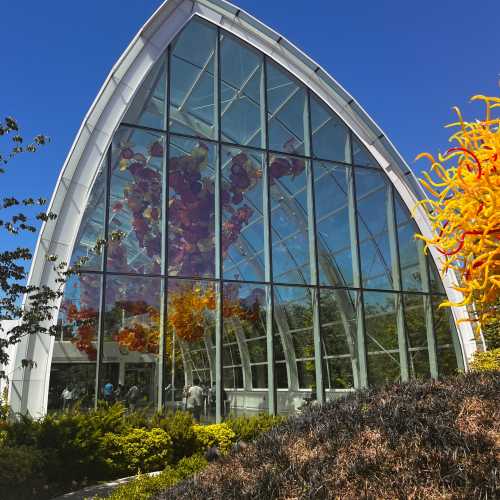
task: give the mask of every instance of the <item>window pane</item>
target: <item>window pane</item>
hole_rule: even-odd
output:
[[[431,255],[427,255],[427,259],[429,271],[431,293],[437,293],[445,295],[446,293],[443,285],[441,276]]]
[[[396,193],[395,198],[395,206],[397,226],[399,252],[402,286],[403,290],[414,291],[423,291],[421,274],[420,261],[425,256],[419,254],[424,250],[420,250],[414,237],[419,231],[411,217],[410,213]]]
[[[170,276],[213,276],[215,268],[215,198],[214,193],[216,161],[216,149],[214,145],[180,137],[172,137],[170,147],[170,153],[168,169],[169,173],[168,250],[168,271]]]
[[[458,335],[455,329],[452,329],[452,320],[450,308],[439,308],[439,304],[445,299],[441,297],[432,297],[434,325],[437,345],[438,365],[439,376],[445,376],[454,374],[458,368],[457,361],[457,354],[460,355],[460,353],[455,353],[454,344],[459,344],[458,338],[453,339],[452,335]]]
[[[48,410],[60,410],[67,409],[77,404],[82,408],[92,408],[94,403],[97,348],[97,338],[99,315],[101,279],[99,275],[83,273],[79,276],[71,276],[66,283],[58,318],[59,333],[55,340],[53,350],[48,399]]]
[[[317,98],[311,94],[310,100],[311,112],[311,130],[313,155],[317,158],[350,162],[350,146],[348,129],[339,117]]]
[[[168,319],[167,350],[171,349],[175,356],[170,355],[170,361],[167,356],[165,371],[167,387],[170,395],[167,407],[175,409],[185,409],[186,390],[197,381],[204,391],[205,395],[200,413],[203,421],[213,421],[215,417],[215,322],[216,292],[214,283],[203,281],[168,279],[168,304],[167,315]]]
[[[98,244],[104,239],[104,228],[106,188],[107,164],[107,156],[105,156],[93,186],[81,221],[72,256],[70,262],[72,266],[79,263],[81,270],[101,270],[102,266],[102,245]]]
[[[171,55],[170,78],[170,131],[211,138],[216,138],[214,59],[217,33],[216,28],[198,19],[193,19],[185,27],[172,45]]]
[[[305,88],[293,79],[283,70],[276,65],[267,61],[266,65],[267,71],[267,92],[269,149],[276,151],[282,151],[288,153],[304,154],[305,125],[308,119],[306,112],[306,104],[307,96]]]
[[[355,170],[359,236],[360,240],[361,267],[363,284],[365,288],[393,289],[391,256],[390,251],[388,233],[387,208],[389,185],[383,174],[375,171],[357,168]]]
[[[165,129],[165,102],[166,80],[166,54],[162,54],[149,72],[133,99],[125,116],[122,122],[160,129]]]
[[[261,115],[262,56],[247,47],[225,32],[220,38],[221,68],[221,131],[223,140],[228,142],[259,147],[265,147],[265,142],[262,132]]]
[[[109,230],[110,237],[107,252],[107,271],[126,272],[141,274],[148,273],[159,274],[161,269],[162,235],[162,181],[164,169],[164,137],[159,134],[122,126],[115,136],[113,143],[111,165],[112,171],[110,185]]]
[[[352,135],[353,147],[353,161],[354,165],[360,166],[364,166],[380,168],[377,162],[373,157],[361,143],[358,138]]]
[[[262,175],[263,177],[265,156],[259,152],[237,148],[222,147],[222,185],[221,194],[222,216],[222,236],[223,270],[225,278],[236,280],[265,281],[264,259],[263,189]]]
[[[103,346],[103,372],[100,378],[100,398],[108,401],[123,400],[129,407],[144,406],[154,409],[157,405],[159,360],[158,356],[160,342],[161,308],[161,278],[155,278],[120,276],[107,276],[106,284],[105,316]],[[116,371],[110,364],[117,364]]]
[[[310,284],[310,263],[308,225],[309,209],[307,199],[307,177],[310,164],[301,159],[281,155],[279,156],[271,156],[269,172],[270,180],[272,248],[273,268],[273,278],[275,282],[305,284]]]
[[[370,385],[376,386],[388,383],[394,383],[400,379],[400,369],[399,352],[396,319],[396,302],[398,298],[398,294],[371,292],[364,292],[364,298],[366,345],[368,357],[368,372]]]
[[[274,291],[274,314],[276,333],[282,344],[288,378],[289,398],[297,400],[293,402],[288,402],[298,407],[312,397],[316,398],[315,389],[315,374],[313,328],[313,315],[312,290],[304,287],[295,287],[275,286]],[[279,400],[278,412],[283,413],[286,409],[283,402]],[[310,392],[302,393],[295,392],[299,389],[308,389]],[[279,343],[275,338],[276,349]],[[280,356],[276,356],[277,361]]]
[[[427,303],[426,297],[419,295],[404,294],[404,301],[405,327],[407,337],[409,356],[409,365],[410,373],[413,378],[430,378],[430,372],[429,359],[427,345],[426,314],[425,308]]]
[[[321,289],[320,296],[320,312],[322,345],[325,369],[325,389],[346,389],[354,386],[353,367],[357,367],[357,330],[356,325],[357,293],[341,289]]]
[[[325,162],[314,162],[314,168],[316,219],[319,272],[320,284],[339,286],[353,286],[353,279],[352,244],[355,228],[351,224],[349,209],[349,177],[352,171],[345,167]]]

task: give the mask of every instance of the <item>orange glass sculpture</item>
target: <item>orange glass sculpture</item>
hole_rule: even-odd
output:
[[[458,278],[458,286],[454,287],[463,294],[463,300],[457,303],[445,301],[440,306],[461,306],[474,304],[469,319],[483,326],[497,314],[495,303],[500,296],[500,119],[493,116],[494,109],[500,107],[500,98],[478,95],[473,97],[472,101],[482,101],[486,107],[485,119],[472,122],[465,122],[458,108],[454,108],[458,116],[458,121],[447,126],[459,128],[449,140],[458,144],[436,158],[428,153],[422,153],[417,158],[427,158],[431,161],[430,173],[425,172],[421,183],[429,194],[428,198],[420,202],[432,224],[434,235],[431,239],[421,235],[416,236],[426,242],[426,249],[433,245],[444,257],[443,273],[452,268]]]

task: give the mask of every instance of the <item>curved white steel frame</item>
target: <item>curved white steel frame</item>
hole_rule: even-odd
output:
[[[153,65],[183,26],[196,14],[232,33],[271,58],[284,67],[307,86],[340,116],[378,162],[396,188],[408,208],[413,208],[423,193],[408,166],[386,136],[356,101],[320,66],[280,35],[245,12],[223,0],[169,0],[164,2],[140,30],[113,68],[84,119],[59,176],[50,204],[50,210],[60,215],[57,219],[44,224],[39,235],[29,280],[33,284],[53,284],[55,276],[45,258],[46,254],[56,254],[63,260],[69,260],[86,203],[102,160],[133,96]],[[14,410],[37,415],[43,414],[47,406],[48,384],[54,339],[42,335],[25,338],[18,347],[13,366],[20,365],[22,359],[33,360],[34,364],[16,372],[10,387],[10,400]],[[469,323],[458,323],[459,338],[465,365],[476,348],[473,332]],[[430,223],[422,210],[416,210],[415,221],[424,235],[431,235]],[[448,297],[455,300],[459,294],[451,288],[455,280],[453,273],[447,273],[442,280]],[[465,308],[453,308],[453,315],[456,321],[466,316]],[[439,254],[432,252],[438,269],[442,268]]]

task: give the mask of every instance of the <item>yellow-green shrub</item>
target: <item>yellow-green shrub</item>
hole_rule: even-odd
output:
[[[500,348],[496,348],[488,351],[475,353],[470,365],[471,370],[476,372],[493,371],[500,371]]]
[[[153,476],[140,475],[135,479],[128,483],[117,488],[108,498],[108,500],[127,500],[131,499],[138,500],[147,500],[166,489],[189,477],[203,469],[208,463],[205,458],[195,454],[194,456],[181,459],[175,466],[168,466],[160,474]]]
[[[237,417],[228,419],[225,423],[231,428],[236,435],[237,439],[249,442],[254,440],[261,434],[268,431],[273,427],[284,421],[285,418],[281,416],[274,416],[266,414],[260,414],[249,417]]]
[[[204,449],[215,446],[218,448],[221,453],[227,453],[235,441],[236,436],[232,429],[225,423],[221,423],[219,424],[215,424],[203,426],[201,425],[194,425],[193,427],[197,440],[202,448]]]
[[[169,462],[172,456],[172,441],[166,432],[161,429],[156,428],[149,430],[141,428],[134,428],[127,433],[122,435],[110,433],[105,434],[102,440],[102,448],[105,462],[111,474],[117,476],[137,473],[138,471],[147,472],[158,470],[162,470]]]

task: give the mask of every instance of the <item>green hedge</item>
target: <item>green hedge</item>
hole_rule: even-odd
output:
[[[249,418],[233,418],[224,423],[205,426],[195,425],[191,415],[184,412],[157,414],[149,417],[143,412],[127,413],[122,405],[117,404],[110,407],[104,406],[92,411],[83,412],[76,409],[67,413],[51,414],[39,420],[22,417],[13,423],[0,418],[0,466],[5,472],[0,471],[0,498],[24,498],[29,490],[28,499],[35,490],[38,499],[51,498],[64,491],[78,489],[90,483],[162,469],[166,466],[176,464],[187,457],[204,453],[208,447],[217,446],[222,453],[227,453],[238,440],[251,441],[263,432],[280,422],[280,418],[261,415]],[[14,483],[9,478],[22,478]]]

